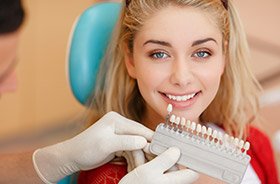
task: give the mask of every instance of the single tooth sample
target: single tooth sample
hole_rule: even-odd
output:
[[[218,138],[217,146],[221,144],[223,137],[222,131],[221,133],[219,130],[218,135],[217,139]]]
[[[173,108],[174,107],[170,104],[168,104],[167,109],[168,114],[170,114],[172,112]]]
[[[196,123],[194,122],[191,123],[191,129],[193,133],[196,129]]]
[[[217,138],[217,134],[218,134],[217,130],[214,130],[212,134],[212,139],[213,137],[212,142],[215,143],[215,139]]]
[[[191,121],[189,120],[187,120],[187,124],[186,125],[187,129],[190,129],[191,127]]]
[[[212,135],[212,128],[210,127],[208,127],[207,132],[207,140],[210,140],[210,136]]]
[[[235,137],[234,142],[235,149],[238,149],[239,144],[239,140],[240,139],[236,138]]]
[[[182,127],[185,127],[186,125],[186,120],[183,116],[181,119],[180,125],[181,124]]]
[[[175,123],[176,119],[175,115],[173,113],[170,118],[170,121],[173,125]]]
[[[175,123],[178,127],[180,123],[180,117],[176,117],[175,122]]]
[[[170,116],[171,111],[172,113],[173,108],[171,104],[168,104],[167,109],[168,115],[167,113],[165,122],[166,126],[165,124],[166,127],[168,125],[168,121]]]
[[[207,133],[207,129],[206,126],[202,126],[202,137],[203,137],[208,134],[205,133]]]
[[[197,124],[196,130],[198,136],[200,132],[201,134],[202,128],[200,124],[199,124]]]
[[[242,153],[242,149],[244,145],[244,141],[242,140],[241,139],[238,145],[239,153]]]
[[[244,145],[244,150],[243,154],[246,154],[250,147],[250,143],[246,141],[246,143]]]

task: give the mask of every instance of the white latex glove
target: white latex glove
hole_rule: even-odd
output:
[[[122,116],[115,112],[109,112],[94,124],[83,132],[71,139],[51,146],[36,150],[33,155],[33,161],[35,169],[42,180],[46,183],[55,183],[66,176],[81,170],[87,170],[95,168],[106,163],[115,157],[115,152],[122,150],[138,150],[144,148],[147,144],[147,140],[151,140],[153,135],[153,131],[138,123]]]
[[[172,147],[146,164],[140,166],[135,169],[122,178],[119,184],[160,184],[171,184],[169,183],[176,184],[185,184],[192,183],[197,180],[199,175],[195,172],[191,170],[187,169],[180,170],[166,173],[164,172],[166,171],[170,168],[176,163],[180,156],[180,151],[178,148]]]

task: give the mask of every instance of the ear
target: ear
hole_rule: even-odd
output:
[[[125,50],[124,54],[124,58],[127,71],[130,77],[134,78],[135,80],[136,78],[136,74],[134,61],[133,57],[133,53],[130,52],[127,46],[126,46],[124,50]]]

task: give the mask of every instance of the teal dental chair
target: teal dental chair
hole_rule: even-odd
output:
[[[96,77],[100,62],[105,52],[113,30],[118,19],[120,11],[122,5],[119,3],[106,2],[108,3],[99,3],[95,4],[84,11],[81,16],[77,19],[75,24],[74,24],[72,33],[70,37],[67,64],[68,64],[67,69],[69,82],[73,93],[76,98],[80,103],[85,104],[94,88]]]
[[[67,66],[66,70],[69,83],[71,90],[75,97],[81,104],[85,105],[94,89],[97,72],[102,58],[105,52],[113,30],[116,23],[118,19],[120,11],[122,5],[119,3],[108,2],[106,3],[99,3],[95,4],[84,11],[77,19],[72,29],[69,41],[69,45],[67,57]],[[77,184],[77,174],[72,174],[74,175],[69,176],[57,183],[59,184]]]

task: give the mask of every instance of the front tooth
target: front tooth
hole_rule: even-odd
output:
[[[195,93],[194,93],[190,95],[179,96],[167,95],[168,98],[173,100],[180,101],[185,101],[190,99],[194,97],[195,95]]]

